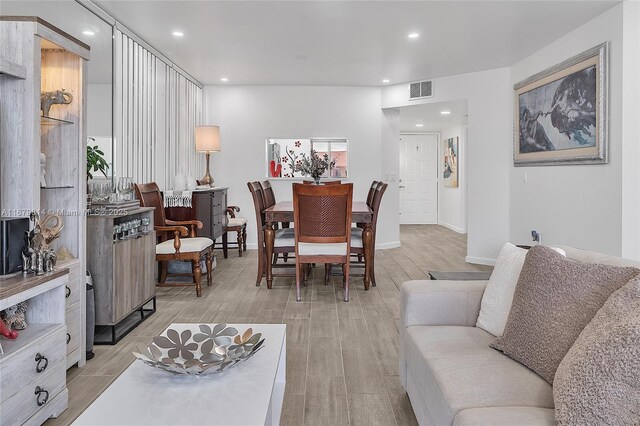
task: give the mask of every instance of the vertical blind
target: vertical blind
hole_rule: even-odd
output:
[[[199,85],[167,63],[123,32],[116,29],[114,48],[114,164],[116,177],[132,177],[134,182],[145,183],[154,181],[163,189],[172,189],[174,176],[179,173],[197,178],[204,173],[204,160],[196,153],[194,138],[195,126],[200,124],[202,104],[202,90]]]

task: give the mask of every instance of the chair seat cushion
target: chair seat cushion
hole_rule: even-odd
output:
[[[199,252],[213,245],[213,241],[211,239],[202,237],[196,237],[192,238],[181,238],[180,240],[181,244],[180,248],[180,252],[183,253]],[[156,254],[175,254],[174,242],[173,238],[156,245]]]
[[[228,221],[227,226],[230,227],[238,226],[242,226],[246,225],[247,221],[245,218],[237,217],[235,218],[229,218]]]
[[[407,388],[413,403],[425,402],[433,424],[452,424],[457,413],[468,408],[504,406],[527,406],[553,409],[552,386],[528,368],[497,351],[490,348],[489,344],[494,338],[491,334],[477,327],[456,326],[412,326],[407,328],[403,346],[408,371]]]
[[[324,255],[333,256],[347,256],[347,243],[312,243],[298,242],[298,254],[304,256]]]
[[[531,426],[556,425],[554,414],[554,410],[549,408],[514,406],[508,407],[488,407],[467,409],[460,412],[456,415],[453,426],[509,426],[515,425],[522,426]]]
[[[363,228],[353,227],[351,229],[351,247],[354,248],[363,248],[363,241],[362,236]]]
[[[294,228],[285,228],[281,229],[275,230],[275,236],[274,247],[278,248],[283,247],[295,247],[295,234]]]

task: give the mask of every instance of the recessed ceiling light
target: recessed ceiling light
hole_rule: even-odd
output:
[[[409,34],[408,33],[408,38],[411,39],[415,39],[419,37],[419,33],[414,32]]]
[[[447,110],[443,110],[445,111],[441,111],[441,115],[447,115],[451,114],[451,112]]]
[[[184,33],[180,31],[174,31],[173,30],[172,35],[176,37],[180,37],[184,36]]]
[[[388,83],[391,81],[388,79],[384,79],[383,78],[382,83]]]
[[[228,78],[224,77],[222,77],[221,76],[220,81],[224,82],[228,82]]]
[[[422,127],[425,125],[421,124],[416,124],[416,127]]]
[[[83,34],[88,36],[92,36],[96,33],[90,30],[86,30],[82,32],[84,33]]]

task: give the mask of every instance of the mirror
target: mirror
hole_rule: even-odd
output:
[[[37,16],[57,27],[90,46],[90,60],[88,64],[87,95],[87,143],[92,146],[98,146],[103,153],[106,161],[111,164],[114,156],[113,147],[113,68],[112,64],[113,40],[113,27],[80,4],[74,1],[22,1],[2,0],[2,14],[10,16]],[[104,176],[99,172],[93,172],[94,179],[111,180],[114,174],[112,165]]]

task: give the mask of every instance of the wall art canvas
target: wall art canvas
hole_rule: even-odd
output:
[[[607,44],[602,44],[515,85],[514,165],[519,166],[607,163]]]
[[[456,137],[443,140],[443,150],[442,150],[444,159],[443,168],[443,179],[445,187],[459,187],[459,171],[458,167],[459,161],[459,137]]]
[[[301,154],[309,155],[311,148],[311,139],[267,139],[267,176],[270,178],[289,178],[302,177],[303,175],[299,172],[294,171],[295,165],[302,159]]]

